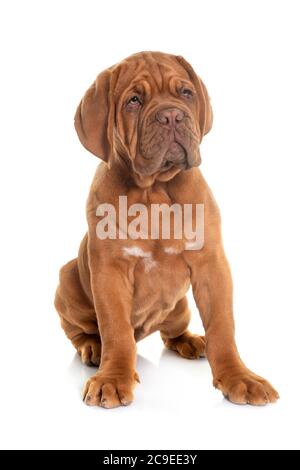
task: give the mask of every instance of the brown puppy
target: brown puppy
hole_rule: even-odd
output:
[[[278,394],[269,383],[246,368],[239,356],[234,338],[234,325],[232,307],[232,283],[229,267],[222,246],[220,215],[215,201],[198,167],[200,162],[199,143],[212,126],[212,112],[206,88],[189,64],[181,57],[155,52],[143,52],[134,55],[101,73],[86,93],[76,112],[75,125],[80,141],[91,152],[106,162],[99,165],[90,192],[87,205],[88,232],[81,244],[78,257],[67,264],[60,270],[60,282],[56,295],[55,303],[64,331],[79,353],[84,363],[99,365],[99,370],[88,381],[84,390],[84,401],[90,405],[100,405],[107,408],[129,404],[133,398],[133,391],[138,377],[135,370],[136,356],[136,342],[153,332],[159,330],[165,345],[186,358],[198,358],[205,353],[212,368],[214,386],[234,403],[260,405],[277,400]],[[142,203],[150,212],[151,204],[166,204],[167,208],[174,204],[203,204],[205,213],[204,246],[196,247],[184,236],[178,238],[172,230],[169,239],[162,236],[162,232],[155,238],[146,236],[135,239],[121,220],[124,214],[116,215],[116,227],[120,230],[118,237],[99,238],[99,213],[96,209],[102,204],[112,204],[118,214],[119,196],[127,196],[127,205]],[[190,314],[185,296],[190,284],[205,328],[205,338],[191,334],[188,329]],[[125,218],[127,223],[133,220],[132,215]],[[192,223],[197,223],[193,212]]]

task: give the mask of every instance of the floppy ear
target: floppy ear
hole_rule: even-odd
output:
[[[99,157],[110,164],[112,155],[112,140],[114,120],[114,108],[111,90],[112,72],[108,69],[98,75],[95,81],[87,91],[80,103],[75,114],[75,126],[79,139],[85,148],[98,157]]]
[[[208,94],[206,87],[198,75],[198,79],[202,94],[205,112],[204,113],[204,122],[202,123],[203,129],[202,134],[205,135],[211,130],[213,121],[213,113],[209,95]]]
[[[211,105],[209,96],[206,88],[199,76],[197,76],[191,65],[181,56],[176,56],[178,61],[184,68],[188,73],[192,82],[194,83],[197,92],[200,99],[200,114],[199,118],[200,124],[200,128],[202,136],[206,135],[211,129],[213,120],[213,113]]]

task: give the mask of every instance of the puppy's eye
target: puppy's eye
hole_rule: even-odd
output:
[[[193,94],[192,90],[191,90],[188,88],[183,88],[181,89],[181,93],[184,97],[188,98],[192,98]]]
[[[130,107],[134,107],[134,108],[138,107],[142,105],[142,102],[140,98],[138,97],[140,96],[135,95],[131,97],[127,103]]]

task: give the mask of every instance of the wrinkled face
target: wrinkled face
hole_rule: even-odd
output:
[[[187,169],[200,164],[199,146],[201,138],[198,115],[199,102],[196,90],[188,75],[180,65],[154,64],[150,67],[145,64],[139,72],[137,77],[133,79],[123,91],[118,99],[117,110],[117,129],[132,161],[134,170],[141,175],[151,175],[158,172],[164,172],[173,167],[181,169]]]
[[[200,164],[199,145],[204,135],[210,130],[212,123],[212,112],[206,88],[192,68],[182,57],[158,52],[143,52],[133,55],[98,75],[95,81],[85,94],[77,109],[75,117],[75,126],[80,140],[86,148],[112,166],[118,162],[120,157],[128,163],[134,174],[145,181],[150,176],[166,181],[175,175],[178,171],[187,169]]]

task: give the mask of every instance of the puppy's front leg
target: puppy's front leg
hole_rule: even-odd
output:
[[[234,324],[232,306],[232,284],[230,270],[223,251],[220,247],[218,252],[207,254],[202,257],[196,254],[191,265],[193,293],[201,315],[206,334],[206,354],[212,369],[214,386],[222,391],[227,398],[234,403],[243,404],[261,405],[276,401],[278,394],[266,380],[250,371],[243,363],[239,356],[234,337]]]
[[[121,269],[115,266],[101,266],[101,273],[92,266],[100,266],[100,260],[96,260],[94,255],[91,270],[91,283],[95,307],[102,346],[101,362],[98,372],[87,381],[83,394],[85,403],[89,405],[97,405],[107,408],[111,408],[123,405],[128,405],[133,399],[133,393],[138,377],[135,371],[136,355],[136,344],[134,338],[134,333],[130,320],[132,304],[132,286]]]

